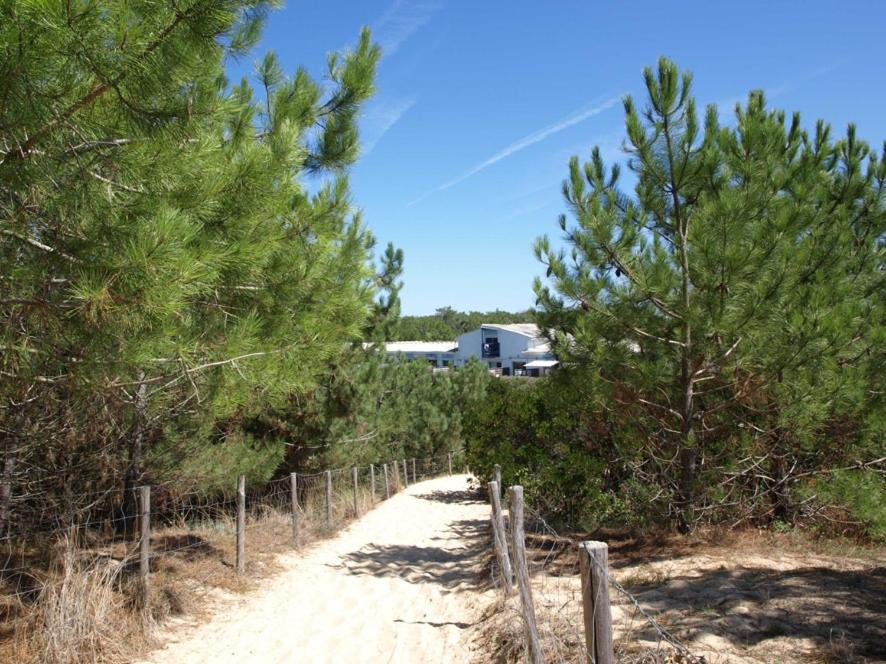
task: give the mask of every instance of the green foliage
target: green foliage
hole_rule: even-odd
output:
[[[331,361],[360,339],[373,316],[396,315],[395,301],[373,304],[379,288],[373,264],[374,241],[351,202],[346,172],[358,154],[357,112],[372,92],[380,52],[364,29],[354,49],[330,57],[326,83],[315,82],[302,69],[287,74],[271,53],[257,67],[254,87],[248,79],[229,86],[224,76],[225,59],[242,55],[258,38],[260,25],[273,4],[259,0],[189,0],[183,3],[79,1],[3,4],[0,8],[0,315],[0,426],[5,432],[2,454],[22,466],[35,465],[49,484],[73,471],[72,459],[92,455],[94,476],[115,479],[125,471],[128,486],[157,474],[195,478],[202,472],[209,481],[244,470],[265,478],[279,466],[283,448],[258,448],[243,422],[316,387]],[[49,466],[43,463],[61,433],[99,427],[101,432]],[[390,247],[386,261],[402,264],[402,254]],[[317,187],[305,185],[310,174],[324,177]],[[80,403],[96,404],[80,412]]]
[[[288,449],[284,471],[373,463],[383,459],[426,458],[459,451],[463,444],[464,413],[482,399],[492,379],[484,367],[475,362],[450,372],[433,372],[424,361],[393,361],[379,350],[359,351],[329,371],[320,386],[305,398],[301,395],[292,401],[287,408],[268,413],[262,419],[264,426],[252,426],[253,431],[262,427],[269,441],[285,441]]]
[[[589,403],[580,383],[573,381],[571,376],[561,374],[554,377],[522,381],[496,380],[491,383],[484,398],[476,402],[466,419],[467,461],[483,482],[491,480],[495,463],[502,466],[502,480],[505,485],[522,484],[530,505],[560,523],[591,530],[601,525],[637,525],[648,516],[649,506],[635,503],[635,489],[623,480],[631,460],[627,454],[617,453],[610,425],[589,412]]]
[[[458,312],[449,307],[444,307],[436,310],[435,314],[430,316],[405,316],[401,318],[393,332],[392,340],[452,340],[462,334],[477,329],[484,323],[510,324],[517,323],[529,323],[534,322],[532,311],[527,311],[514,313],[498,310],[487,312]]]
[[[843,139],[832,140],[829,126],[819,121],[810,134],[797,116],[767,108],[762,92],[751,92],[745,105],[736,107],[734,126],[720,124],[715,107],[707,108],[700,122],[691,92],[691,76],[662,57],[656,69],[646,69],[647,106],[641,110],[629,96],[624,101],[628,165],[637,180],[631,193],[620,188],[620,168],[606,168],[596,147],[585,165],[573,158],[562,190],[574,223],[560,217],[565,247],[557,250],[546,236],[537,241],[534,252],[547,269],[548,280],[536,280],[540,328],[550,330],[555,349],[567,370],[588,376],[591,411],[610,421],[642,451],[647,461],[633,472],[640,482],[656,484],[655,494],[666,498],[672,519],[684,530],[728,505],[747,507],[758,517],[791,520],[795,515],[791,491],[803,472],[836,466],[844,458],[875,459],[882,451],[883,306],[886,160],[857,138],[851,125]]]
[[[871,538],[880,541],[886,541],[886,481],[880,473],[870,471],[862,472],[855,470],[841,470],[819,480],[809,483],[802,487],[799,493],[807,498],[814,497],[818,502],[837,506],[849,514],[851,519],[858,519]],[[844,519],[837,518],[834,522],[823,524],[828,532],[854,531],[854,523],[846,523]]]

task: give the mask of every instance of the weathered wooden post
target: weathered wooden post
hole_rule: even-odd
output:
[[[402,466],[404,481],[404,488],[409,487],[408,472],[406,460],[405,457],[402,461]]]
[[[591,541],[584,541],[579,544],[579,552],[581,579],[584,627],[586,643],[586,656],[588,664],[615,664],[612,635],[612,623],[608,581],[608,546],[605,542]]]
[[[452,476],[452,456],[451,452],[447,454],[448,466],[448,472],[449,476]]]
[[[400,484],[399,476],[398,461],[392,461],[391,466],[393,473],[393,489],[395,493],[399,490]]]
[[[325,470],[325,491],[326,513],[326,525],[331,527],[332,523],[332,479],[330,470]]]
[[[388,469],[388,465],[386,462],[383,466],[384,483],[385,495],[385,499],[389,499],[391,494],[390,493],[390,487]]]
[[[236,545],[236,568],[238,573],[242,574],[245,570],[245,484],[246,478],[245,474],[238,475],[237,496],[237,522]]]
[[[370,464],[370,481],[371,489],[370,496],[371,494],[370,503],[372,506],[376,500],[376,484],[374,464]]]
[[[291,497],[291,511],[293,544],[297,547],[299,546],[299,538],[300,514],[298,502],[297,485],[297,473],[290,473]]]
[[[512,543],[516,578],[522,606],[525,630],[530,661],[534,664],[543,664],[543,655],[539,638],[531,589],[525,550],[525,537],[523,521],[523,487],[518,485],[510,487],[509,498],[509,508]]]
[[[499,490],[503,495],[503,488],[501,482],[501,466],[498,464],[494,464],[494,480],[499,488]]]
[[[141,587],[141,591],[145,599],[147,598],[148,580],[150,568],[150,539],[151,535],[150,514],[150,499],[151,493],[150,486],[141,486],[139,491],[140,503],[140,536],[139,559],[139,574]]]
[[[506,595],[510,595],[512,591],[512,583],[513,573],[509,556],[503,516],[499,495],[498,485],[493,481],[488,483],[488,490],[492,509],[491,518],[493,529],[493,541],[501,572],[503,589]]]
[[[353,467],[352,470],[353,498],[353,502],[354,514],[355,518],[359,518],[358,491],[359,491],[358,482],[358,471],[357,467]]]

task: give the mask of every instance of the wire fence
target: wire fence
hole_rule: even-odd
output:
[[[112,490],[78,494],[75,508],[62,515],[29,511],[29,527],[11,517],[6,524],[17,523],[0,534],[0,616],[14,616],[38,600],[48,581],[60,574],[59,565],[72,563],[86,569],[104,565],[120,581],[139,583],[149,571],[152,576],[176,575],[187,564],[187,575],[179,581],[194,590],[237,586],[237,571],[250,573],[269,563],[267,554],[290,550],[331,535],[413,482],[451,472],[454,464],[462,464],[460,451],[418,459],[394,459],[360,467],[330,469],[312,473],[296,473],[247,488],[240,500],[232,480],[231,490],[211,494],[195,489],[177,490],[173,483],[150,486],[148,512],[137,500],[139,519],[122,514],[123,490]],[[140,520],[148,518],[147,531],[142,531]],[[148,532],[146,548],[140,532]]]
[[[519,588],[518,542],[513,541],[514,516],[510,492],[502,494],[502,508],[508,546],[508,561],[503,562],[499,555],[494,558],[493,578],[504,591],[508,618],[504,627],[513,646],[505,656],[515,661],[525,657],[528,661],[570,664],[608,664],[613,661],[634,664],[704,664],[706,658],[696,654],[657,617],[655,608],[642,602],[612,575],[604,553],[603,560],[585,552],[584,545],[591,544],[608,551],[606,543],[585,543],[559,532],[551,526],[541,508],[522,505],[522,488],[519,508],[526,564],[533,615],[528,617],[525,600],[512,591],[502,572],[505,565],[512,564]],[[532,621],[537,626],[537,646],[540,652],[533,654],[533,642],[526,625]],[[595,650],[607,637],[612,646],[600,651]],[[594,635],[598,629],[610,630],[609,636]],[[600,580],[606,591],[594,585],[592,577]]]

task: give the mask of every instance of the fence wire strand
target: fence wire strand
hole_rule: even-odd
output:
[[[525,510],[526,553],[539,633],[546,662],[562,664],[585,664],[590,660],[585,640],[579,555],[578,541],[557,531],[545,517],[543,510],[527,506]],[[606,569],[591,557],[592,562],[607,580],[610,591],[615,660],[628,664],[704,664],[704,657],[696,655],[656,618],[654,609],[645,605]],[[525,647],[522,616],[513,598],[508,603],[509,633]],[[508,494],[503,492],[503,511],[508,514]],[[496,568],[492,576],[500,582],[501,574]]]

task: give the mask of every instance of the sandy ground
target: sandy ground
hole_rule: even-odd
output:
[[[781,664],[886,663],[886,551],[872,550],[862,557],[799,550],[796,546],[779,546],[778,539],[746,535],[721,544],[700,541],[646,546],[630,540],[610,542],[610,572],[648,613],[696,656],[704,656],[707,664],[759,664],[777,662]],[[550,661],[582,662],[582,650],[580,583],[572,547],[540,546],[529,537],[533,589],[542,637]],[[656,661],[648,655],[671,652],[654,628],[625,596],[611,588],[612,613],[617,655],[627,661]]]
[[[485,599],[477,590],[482,573],[482,559],[488,544],[488,506],[467,494],[467,474],[416,483],[375,508],[337,536],[302,552],[283,555],[279,562],[284,571],[262,582],[260,589],[245,596],[234,596],[218,601],[208,622],[198,625],[181,624],[166,628],[159,636],[166,645],[150,654],[145,664],[305,662],[367,662],[404,663],[469,662],[472,658],[470,627],[478,617]]]

